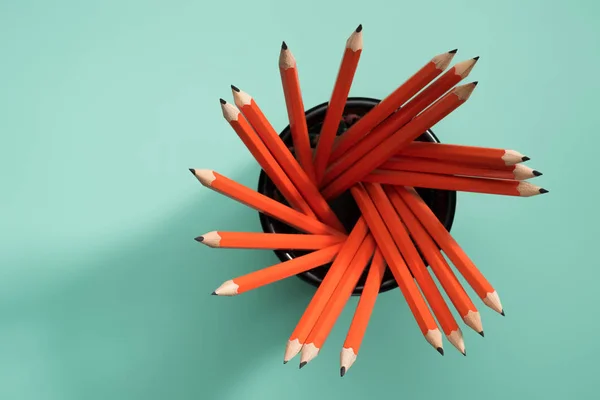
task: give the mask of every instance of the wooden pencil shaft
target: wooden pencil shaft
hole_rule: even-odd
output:
[[[367,226],[362,216],[354,226],[347,239],[343,242],[339,252],[336,256],[334,261],[301,317],[290,337],[286,346],[284,357],[284,362],[287,362],[297,355],[316,322],[326,306],[332,294],[347,270],[351,262],[368,232]]]
[[[412,142],[397,153],[399,157],[408,156],[435,159],[445,161],[466,163],[486,167],[500,169],[505,169],[511,171],[513,166],[527,160],[529,158],[516,151],[496,148],[490,148],[440,143]]]
[[[231,104],[222,102],[221,105],[224,116],[239,137],[265,172],[292,207],[306,215],[316,218],[315,214],[291,181],[277,162],[259,137],[237,108]]]
[[[262,112],[258,105],[251,96],[237,88],[232,90],[232,92],[236,103],[248,121],[290,180],[296,187],[313,212],[317,215],[318,219],[331,226],[341,232],[344,232],[344,227],[318,190],[317,187],[290,152],[277,133]]]
[[[368,322],[371,316],[373,308],[376,302],[386,267],[381,251],[378,247],[371,263],[363,291],[359,299],[358,304],[343,346],[346,349],[352,349],[353,354],[357,355],[360,349],[361,344],[367,328]]]
[[[368,262],[371,258],[375,249],[375,242],[371,234],[368,234],[359,248],[355,256],[352,260],[346,272],[339,283],[308,337],[305,343],[313,343],[317,348],[321,348],[348,300]]]
[[[312,328],[326,305],[331,295],[339,283],[352,260],[368,232],[368,229],[364,219],[360,218],[341,248],[333,263],[302,316],[294,331],[290,337],[290,341],[296,339],[303,343]]]
[[[204,170],[196,169],[192,172],[204,186],[233,199],[247,206],[281,221],[301,231],[314,234],[338,235],[343,235],[342,233],[315,219],[308,217],[297,211],[281,203],[244,186],[212,170]]]
[[[419,253],[408,234],[401,219],[393,207],[389,199],[383,189],[379,184],[365,183],[364,186],[387,227],[395,243],[413,275],[445,334],[448,335],[452,332],[458,330],[458,326],[436,285],[426,268]]]
[[[409,231],[413,239],[430,266],[444,290],[448,295],[452,303],[463,318],[467,316],[470,311],[477,312],[477,309],[445,260],[434,241],[429,235],[418,219],[402,199],[396,190],[396,187],[389,186],[385,186],[384,190],[389,199]]]
[[[211,247],[222,248],[251,249],[268,249],[272,250],[281,249],[308,250],[315,250],[331,246],[344,240],[342,236],[302,234],[289,234],[267,233],[214,231],[203,235],[201,242]]]
[[[402,156],[388,160],[379,167],[380,170],[419,172],[446,175],[455,175],[471,177],[475,177],[510,180],[523,180],[532,178],[541,175],[539,172],[520,164],[506,167],[494,168],[485,168],[480,166],[472,165],[460,162],[411,157]]]
[[[298,274],[325,264],[331,261],[339,251],[341,244],[337,244],[327,248],[315,251],[306,255],[256,271],[234,279],[225,283],[214,292],[218,295],[236,295]],[[235,287],[233,292],[228,292],[232,285]]]
[[[312,160],[312,152],[309,140],[306,120],[304,112],[304,108],[296,62],[289,48],[282,46],[280,57],[280,72],[290,127],[291,132],[297,159],[302,167],[313,183],[316,181]]]
[[[409,271],[388,230],[370,198],[363,187],[356,185],[351,188],[351,192],[360,209],[365,220],[376,241],[376,242],[397,282],[399,287],[421,330],[424,335],[430,330],[437,328],[434,320]]]
[[[481,299],[485,298],[488,293],[495,292],[492,286],[483,275],[437,218],[417,193],[414,190],[399,186],[395,188],[400,196],[426,229],[431,236],[444,252]]]
[[[444,190],[450,190],[479,193],[513,196],[530,197],[541,193],[540,188],[525,181],[503,180],[455,176],[403,171],[394,171],[376,170],[364,178],[364,182],[369,182],[402,186],[406,186]]]
[[[314,158],[314,166],[317,185],[321,180],[329,159],[339,125],[358,64],[362,50],[362,31],[355,32],[348,39],[340,67],[332,93],[320,133],[319,139]]]

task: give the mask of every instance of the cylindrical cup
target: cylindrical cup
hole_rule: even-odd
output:
[[[456,200],[456,192],[450,191],[427,189],[417,189],[417,191],[449,232],[451,228],[455,214]],[[347,100],[338,134],[339,136],[358,119],[381,101],[370,98],[354,97]],[[360,216],[360,212],[349,191],[330,202],[330,206],[349,232]],[[316,146],[323,121],[329,103],[324,103],[310,109],[305,113],[312,147]],[[279,221],[259,212],[261,224],[264,232],[271,233],[299,233],[297,230]],[[261,171],[258,186],[259,192],[283,203],[288,204],[262,169]],[[302,280],[316,287],[321,283],[330,266],[327,264],[297,275]],[[274,252],[281,261],[287,261],[308,253],[306,251],[290,250],[275,250]],[[387,268],[380,289],[380,293],[394,288],[398,286],[391,272]],[[285,144],[293,151],[293,145],[290,128],[288,125],[279,135]],[[361,295],[368,271],[368,265],[354,290],[352,295]],[[421,135],[417,140],[431,142],[440,142],[430,129]]]

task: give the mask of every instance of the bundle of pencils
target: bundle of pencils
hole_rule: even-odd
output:
[[[454,239],[414,188],[424,188],[526,197],[548,192],[528,182],[542,173],[521,164],[530,158],[514,150],[419,142],[414,140],[466,102],[478,83],[458,84],[471,73],[479,57],[470,58],[449,67],[458,50],[452,50],[435,56],[406,81],[362,117],[353,117],[349,128],[340,136],[336,136],[341,121],[345,120],[344,110],[363,47],[362,28],[360,24],[347,40],[341,64],[315,150],[311,147],[296,61],[285,41],[280,49],[279,66],[293,143],[293,153],[270,124],[254,97],[232,85],[233,103],[220,99],[223,116],[285,199],[285,204],[242,185],[212,170],[190,169],[201,184],[294,228],[298,234],[211,231],[195,239],[211,248],[266,249],[293,249],[307,251],[304,255],[226,281],[211,294],[219,296],[234,296],[330,263],[329,269],[288,340],[284,355],[284,364],[301,352],[300,368],[317,356],[363,273],[368,275],[341,352],[341,376],[345,374],[356,360],[386,269],[390,270],[426,341],[443,355],[443,336],[465,356],[466,352],[461,328],[441,294],[443,290],[466,325],[484,337],[480,313],[454,273],[454,269],[460,273],[485,305],[503,316],[504,312],[498,293]],[[349,190],[362,213],[358,221],[348,233],[328,203]],[[442,287],[440,291],[427,269],[427,263]]]

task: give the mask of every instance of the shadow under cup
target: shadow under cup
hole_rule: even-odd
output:
[[[428,189],[416,189],[419,194],[449,232],[454,219],[456,203],[456,192],[451,191]],[[381,101],[376,99],[355,97],[348,98],[337,134],[341,135],[352,124]],[[347,191],[329,203],[332,209],[349,232],[360,217],[361,213],[351,194]],[[311,145],[315,149],[326,112],[329,103],[323,103],[307,111],[306,116]],[[294,228],[262,213],[258,213],[264,233],[302,233]],[[288,205],[269,177],[261,170],[258,186],[258,191],[262,194]],[[316,287],[320,285],[331,264],[330,263],[310,270],[297,275],[302,280]],[[274,250],[277,257],[283,262],[309,253],[309,251],[291,250]],[[398,286],[389,268],[385,272],[379,292],[385,292]],[[290,128],[288,125],[279,135],[285,144],[293,151],[293,145]],[[370,263],[361,276],[354,290],[352,295],[361,295],[369,268]],[[428,142],[440,142],[430,129],[416,140]],[[424,258],[424,264],[428,265]]]

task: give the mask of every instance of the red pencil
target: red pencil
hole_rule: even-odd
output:
[[[284,94],[296,157],[304,170],[314,184],[316,181],[314,168],[312,160],[312,150],[310,144],[302,96],[300,86],[296,62],[294,57],[284,41],[282,44],[279,62],[280,72]]]
[[[530,197],[546,193],[549,191],[525,181],[505,180],[454,176],[414,172],[376,170],[364,178],[364,182],[369,182],[405,186],[443,190],[451,190],[522,197]]]
[[[401,157],[405,156],[420,157],[452,162],[461,162],[481,166],[487,168],[501,169],[513,166],[522,162],[530,161],[530,158],[515,150],[491,148],[440,143],[417,142],[415,141],[399,151],[396,155]]]
[[[342,61],[321,130],[314,160],[314,166],[317,184],[319,183],[327,166],[328,162],[346,102],[358,64],[363,47],[362,30],[362,25],[359,25],[346,42],[346,47]]]

